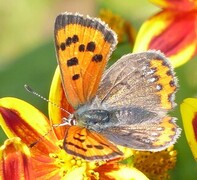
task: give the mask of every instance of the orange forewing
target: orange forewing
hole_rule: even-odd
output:
[[[78,156],[86,160],[91,160],[89,161],[96,160],[108,160],[121,157],[123,154],[118,148],[102,136],[95,132],[89,130],[85,128],[78,126],[71,126],[67,129],[63,145],[66,152],[73,155]]]
[[[76,108],[81,105],[85,103],[95,96],[102,74],[105,67],[110,54],[116,44],[116,37],[110,29],[103,23],[98,19],[94,19],[84,18],[78,15],[71,15],[67,14],[67,16],[61,15],[57,17],[55,25],[55,38],[58,61],[60,67],[64,90],[68,99],[72,106]]]

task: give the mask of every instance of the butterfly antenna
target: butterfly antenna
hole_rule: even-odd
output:
[[[69,115],[70,115],[72,114],[68,112],[68,111],[61,107],[57,104],[53,102],[42,96],[35,91],[28,85],[25,84],[24,87],[28,92],[33,94],[34,95],[35,95],[40,98],[47,102],[52,104],[54,106],[60,109],[65,112]]]
[[[53,128],[57,128],[55,127],[52,126],[52,127],[49,131],[40,137],[35,141],[29,145],[29,148],[32,148],[33,147],[45,138],[45,136],[47,136],[53,129]]]

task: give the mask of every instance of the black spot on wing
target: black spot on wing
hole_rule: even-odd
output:
[[[75,57],[72,58],[68,60],[67,61],[67,65],[68,67],[78,65],[78,59]]]
[[[85,50],[85,45],[84,44],[80,44],[78,49],[79,49],[80,52],[84,52]]]
[[[91,42],[88,43],[86,49],[88,51],[94,52],[95,48],[96,48],[96,44],[95,43],[91,41]]]
[[[102,54],[97,54],[93,56],[92,59],[93,62],[101,62],[103,58]]]
[[[72,76],[72,80],[76,80],[79,79],[80,75],[78,74],[76,74]]]

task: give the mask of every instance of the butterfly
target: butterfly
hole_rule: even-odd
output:
[[[149,151],[160,151],[175,143],[180,134],[181,130],[175,123],[176,118],[168,115],[168,112],[173,109],[176,105],[174,101],[176,91],[178,86],[174,71],[168,59],[159,51],[154,50],[138,53],[131,53],[123,56],[110,67],[106,69],[107,62],[112,52],[115,48],[117,44],[117,35],[104,22],[97,18],[93,18],[76,13],[74,14],[66,12],[61,14],[56,17],[54,30],[56,51],[61,77],[62,85],[67,100],[74,109],[74,113],[67,119],[73,122],[67,127],[63,144],[64,150],[68,153],[90,161],[99,160],[107,160],[121,157],[124,154],[118,149],[117,145],[128,147],[138,150]]]

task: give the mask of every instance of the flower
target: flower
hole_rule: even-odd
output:
[[[168,172],[175,167],[176,162],[177,158],[177,153],[175,149],[174,151],[174,146],[171,146],[165,150],[158,152],[139,151],[134,151],[134,161],[133,159],[134,167],[135,167],[145,174],[148,178],[156,180],[165,179],[170,179]]]
[[[181,0],[177,1],[161,0],[162,1],[156,0],[150,0],[160,6],[162,10],[144,22],[140,29],[136,38],[136,41],[134,45],[134,52],[147,50],[150,49],[155,49],[160,50],[168,57],[169,57],[174,67],[177,67],[183,64],[192,58],[197,52],[197,35],[196,31],[197,9],[197,4],[195,0]]]
[[[197,162],[197,99],[193,98],[186,98],[188,99],[184,99],[183,103],[180,105],[180,109],[182,117],[183,125],[187,140],[194,157]]]
[[[61,82],[59,78],[59,69],[57,69],[52,83],[50,95],[50,101],[56,96],[56,100],[51,102],[60,102],[57,104],[53,104],[49,103],[49,108],[50,120],[43,114],[33,106],[19,99],[10,97],[0,98],[0,123],[4,131],[10,139],[6,140],[0,149],[1,160],[0,161],[0,175],[5,179],[81,179],[119,179],[121,176],[121,179],[148,179],[145,175],[134,167],[128,167],[127,165],[118,163],[118,160],[92,162],[88,162],[78,157],[73,156],[66,153],[62,146],[65,132],[66,126],[62,127],[52,128],[51,124],[60,124],[62,121],[62,117],[69,115],[56,106],[62,105],[61,107],[65,108],[71,112],[74,110],[71,107],[67,102],[61,86]]]

